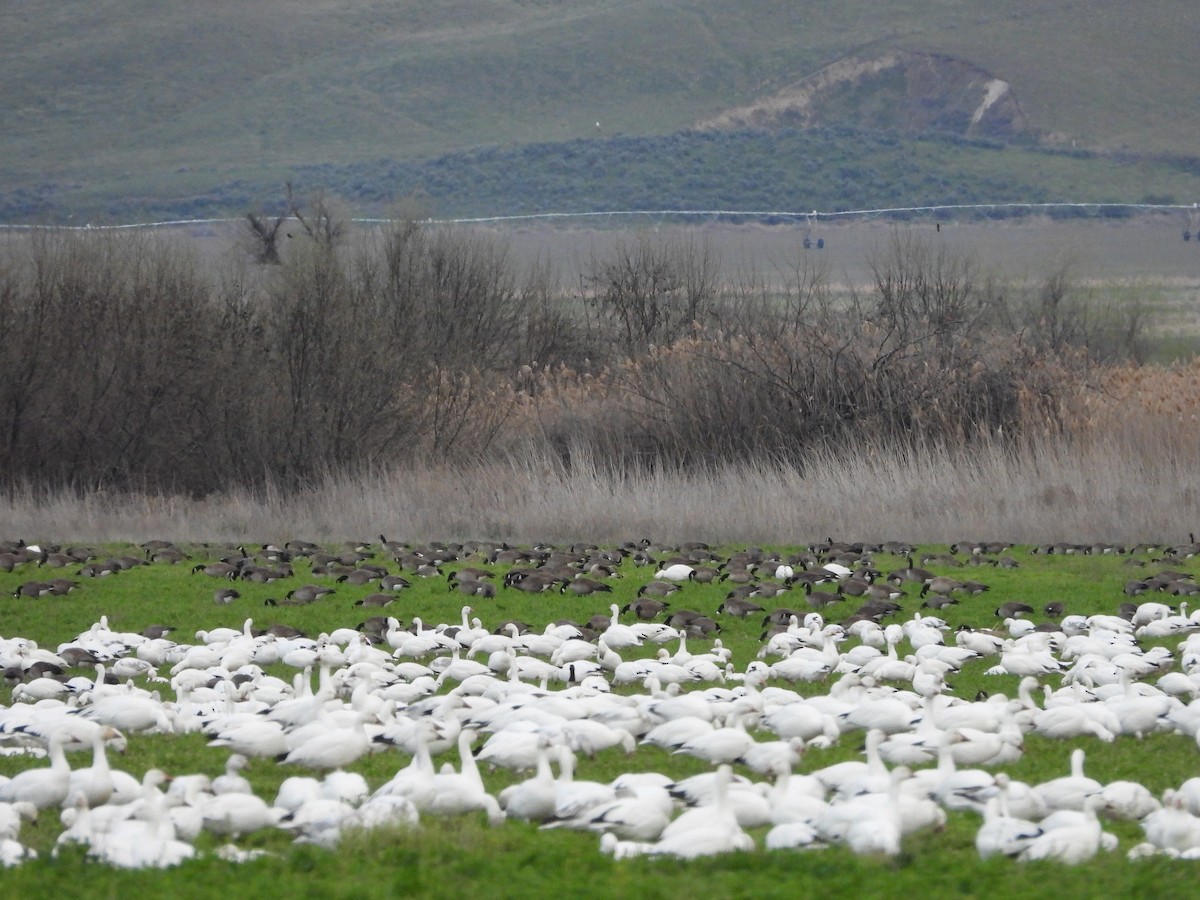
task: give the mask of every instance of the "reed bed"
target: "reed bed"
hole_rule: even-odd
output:
[[[802,463],[755,461],[685,470],[633,463],[623,466],[593,461],[583,447],[570,454],[570,464],[544,450],[461,467],[414,465],[361,474],[330,474],[305,491],[232,489],[199,500],[159,493],[87,493],[19,488],[0,497],[0,515],[7,536],[37,540],[64,535],[84,541],[136,541],[164,535],[183,541],[242,541],[250,536],[285,539],[299,534],[311,540],[372,539],[381,528],[397,539],[487,538],[514,542],[651,539],[675,542],[695,538],[722,543],[781,543],[824,539],[827,535],[943,543],[978,535],[1018,542],[1175,540],[1194,530],[1200,510],[1200,467],[1195,466],[1196,429],[1191,424],[1141,418],[1107,430],[1006,444],[996,439],[967,448],[862,446],[815,451]]]

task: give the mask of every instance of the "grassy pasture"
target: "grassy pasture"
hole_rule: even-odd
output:
[[[1031,896],[1091,896],[1102,890],[1137,896],[1151,884],[1156,895],[1186,892],[1194,877],[1190,863],[1156,859],[1129,863],[1123,852],[1142,838],[1136,823],[1110,823],[1122,848],[1077,868],[978,860],[973,844],[978,818],[951,812],[946,830],[907,838],[902,856],[892,860],[859,859],[840,847],[802,854],[764,851],[689,863],[641,860],[616,862],[600,854],[594,835],[541,831],[514,821],[492,830],[481,819],[423,820],[418,831],[354,836],[336,852],[291,844],[283,833],[257,833],[239,845],[271,851],[270,856],[238,867],[206,856],[166,874],[110,872],[71,853],[51,862],[47,853],[59,828],[51,814],[22,834],[44,857],[5,874],[4,893],[44,893],[86,880],[87,896],[115,896],[133,889],[159,890],[183,897],[238,890],[308,896],[461,896],[469,891],[501,896],[627,896],[677,896],[690,890],[713,896],[795,896],[797,891],[888,896],[918,890],[933,896],[986,896],[1009,891]],[[265,607],[262,601],[313,579],[301,560],[292,579],[272,585],[238,584],[242,597],[229,606],[214,606],[211,592],[225,583],[189,570],[219,550],[194,546],[188,563],[140,567],[112,576],[87,580],[66,598],[4,599],[4,637],[24,635],[50,648],[77,635],[105,614],[113,630],[138,630],[154,622],[177,625],[176,640],[187,643],[198,628],[239,627],[247,616],[259,627],[282,621],[312,634],[355,625],[365,614],[352,603],[373,589],[334,584],[337,592],[307,607]],[[993,610],[1006,600],[1022,600],[1037,608],[1056,599],[1077,615],[1114,611],[1125,598],[1120,589],[1133,572],[1119,556],[1042,556],[1013,548],[1021,568],[928,568],[989,583],[991,590],[943,611],[948,625],[997,626]],[[1024,757],[1005,772],[1034,784],[1066,773],[1071,746],[1087,749],[1087,773],[1101,781],[1138,780],[1156,794],[1197,774],[1197,748],[1191,738],[1158,733],[1139,741],[1125,736],[1108,745],[1092,738],[1063,743],[1027,736]],[[598,599],[500,590],[495,600],[471,600],[485,626],[512,616],[539,626],[565,616],[581,621],[630,600],[653,573],[626,562],[611,594]],[[114,764],[137,775],[153,765],[171,772],[221,774],[228,751],[207,747],[198,735],[130,737],[128,753]],[[661,771],[679,778],[708,769],[698,760],[645,747],[628,758],[615,749],[581,761],[576,777],[607,782],[623,771]],[[418,614],[428,623],[459,621],[464,595],[447,591],[444,579],[416,580],[386,611],[406,621]],[[759,621],[723,618],[721,638],[741,672],[761,647]],[[983,674],[990,662],[970,663],[950,684],[956,696],[971,697],[981,690],[1014,696],[1017,678]],[[806,753],[800,772],[860,755],[862,734],[851,731],[833,748]],[[713,614],[728,586],[688,584],[671,604]],[[407,762],[407,756],[388,750],[353,765],[375,788]],[[270,799],[284,777],[302,772],[259,759],[245,772],[260,795]],[[9,593],[25,580],[51,577],[27,565],[0,575],[0,591]],[[499,770],[483,774],[493,792],[521,777]],[[827,619],[835,622],[855,608],[852,599],[828,608]],[[19,758],[0,758],[0,773],[11,774],[26,766]],[[904,562],[882,554],[876,564],[884,572]],[[905,616],[918,611],[920,602],[909,587]],[[780,605],[802,607],[800,594],[784,594]],[[102,553],[137,553],[130,545],[108,545]],[[794,686],[804,694],[827,691],[829,684]],[[216,843],[204,836],[198,848],[211,850]],[[458,762],[453,751],[434,762]],[[694,653],[704,642],[688,641]]]

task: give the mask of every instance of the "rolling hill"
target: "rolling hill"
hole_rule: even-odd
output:
[[[841,177],[859,189],[841,205],[871,197],[871,183],[946,182],[933,195],[956,198],[989,170],[982,158],[1015,154],[989,178],[1049,198],[1077,183],[1112,201],[1194,197],[1199,116],[1190,59],[1200,27],[1200,8],[1183,0],[1163,0],[1136,12],[1114,0],[975,3],[963,0],[822,3],[757,0],[733,4],[715,0],[453,0],[436,4],[399,0],[212,0],[203,4],[178,0],[25,0],[0,7],[0,53],[6,61],[5,89],[0,97],[0,218],[10,221],[65,221],[72,216],[126,220],[141,213],[237,212],[276,199],[287,177],[336,191],[367,213],[414,189],[433,198],[435,207],[465,212],[558,204],[604,206],[628,196],[655,202],[644,190],[687,159],[693,184],[674,194],[746,205],[772,195],[771,165],[742,166],[746,150],[784,170],[814,167],[813,142],[823,134],[845,169],[873,168],[872,178]],[[850,153],[856,133],[865,144],[899,140],[891,163]],[[820,176],[822,202],[838,205],[838,193]],[[461,172],[453,184],[434,191],[438,173]],[[1080,163],[1065,176],[1063,159]]]

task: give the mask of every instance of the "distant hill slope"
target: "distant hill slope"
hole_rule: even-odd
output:
[[[0,50],[6,69],[0,100],[0,204],[9,210],[90,210],[115,216],[164,202],[197,203],[212,195],[252,194],[304,168],[390,164],[402,167],[483,146],[514,147],[667,135],[702,124],[708,127],[832,125],[980,135],[1132,154],[1194,155],[1200,123],[1192,61],[1200,23],[1200,6],[1184,0],[1165,0],[1133,9],[1115,0],[1025,2],[1021,0],[913,0],[822,2],[815,0],[682,0],[672,3],[643,0],[327,0],[318,4],[291,0],[88,0],[26,0],[0,5]],[[983,112],[1007,116],[970,120],[1000,83],[1006,88]],[[877,72],[871,77],[828,78],[841,69]],[[771,105],[790,114],[763,118]],[[908,61],[889,70],[884,60]]]

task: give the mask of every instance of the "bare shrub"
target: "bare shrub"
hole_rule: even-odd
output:
[[[719,294],[719,263],[711,246],[706,240],[672,237],[660,238],[642,232],[630,240],[619,240],[607,258],[593,258],[583,280],[583,294],[594,299],[601,321],[613,329],[624,352],[631,355],[641,355],[649,346],[672,342],[685,334],[695,325],[703,325],[711,320]]]
[[[75,483],[125,485],[185,472],[195,461],[191,412],[204,395],[205,345],[211,331],[206,316],[207,289],[195,258],[181,246],[147,236],[109,233],[94,235],[36,233],[25,248],[28,255],[11,265],[11,277],[0,292],[7,322],[4,357],[0,361],[5,373],[3,407],[6,412],[4,470]]]

